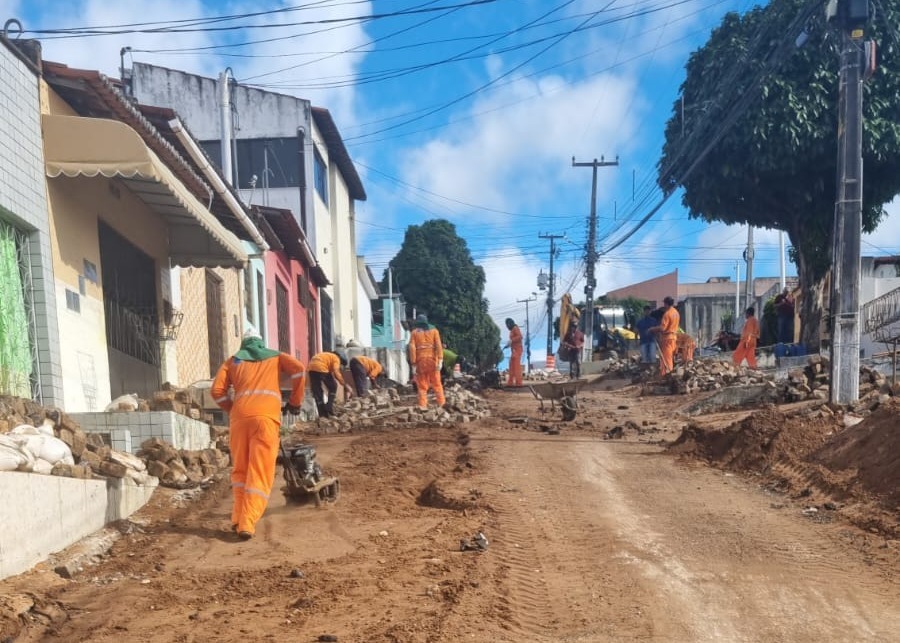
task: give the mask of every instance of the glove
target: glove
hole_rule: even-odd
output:
[[[437,370],[440,372],[442,369],[443,364],[443,360],[439,360],[437,364]]]
[[[285,412],[292,415],[296,415],[300,414],[301,410],[301,406],[295,406],[288,403],[282,410],[283,414]]]

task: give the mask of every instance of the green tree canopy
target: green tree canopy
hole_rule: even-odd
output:
[[[439,219],[408,227],[400,251],[389,263],[393,277],[395,291],[401,292],[409,308],[406,314],[411,315],[413,307],[417,312],[427,314],[430,322],[438,328],[446,346],[482,367],[494,367],[502,357],[500,349],[500,331],[488,315],[488,301],[484,298],[485,274],[483,269],[474,263],[465,241],[457,235],[455,226],[447,220]],[[382,285],[386,291],[388,274],[386,270]]]
[[[804,342],[817,345],[823,280],[830,266],[836,188],[840,34],[825,25],[820,4],[808,23],[809,40],[798,50],[788,26],[811,5],[807,0],[772,0],[767,6],[755,8],[742,16],[730,12],[703,47],[692,54],[686,66],[686,78],[666,128],[664,149],[659,165],[658,183],[666,193],[683,187],[683,202],[692,217],[783,230],[789,234],[803,292],[801,315]],[[885,215],[884,205],[900,192],[900,46],[884,25],[897,25],[900,18],[900,0],[880,0],[884,11],[868,31],[879,45],[878,68],[864,86],[864,231],[872,232]],[[748,108],[691,172],[687,170],[714,139],[735,104],[750,100]]]

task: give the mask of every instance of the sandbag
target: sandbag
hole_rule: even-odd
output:
[[[39,458],[36,459],[32,468],[32,472],[39,474],[50,475],[54,466],[46,460]]]
[[[6,470],[31,471],[34,465],[35,457],[28,448],[23,436],[4,434],[0,434],[0,470]],[[11,466],[15,463],[15,467]]]
[[[126,409],[136,411],[139,406],[139,399],[136,393],[131,394],[125,394],[116,398],[110,402],[105,409],[106,412],[121,410]]]
[[[47,435],[39,429],[30,425],[20,425],[11,430],[10,435],[15,437],[19,444],[24,444],[33,457],[33,459],[40,458],[50,463],[51,467],[58,462],[73,465],[74,461],[70,448],[65,442],[51,435]]]

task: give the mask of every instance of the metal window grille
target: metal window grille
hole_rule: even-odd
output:
[[[289,317],[288,294],[287,288],[282,284],[280,280],[276,279],[276,315],[278,342],[278,348],[280,352],[290,353],[290,328]]]
[[[149,365],[160,366],[160,354],[159,345],[160,330],[155,308],[146,308],[132,307],[105,294],[104,299],[107,345],[112,348]]]
[[[224,315],[223,297],[223,280],[210,270],[206,268],[205,277],[208,344],[209,354],[209,363],[210,375],[214,374],[225,360]]]
[[[39,359],[37,350],[36,325],[29,235],[0,219],[0,271],[4,271],[0,278],[0,343],[0,393],[31,397],[40,402],[42,398],[41,380],[38,376]]]

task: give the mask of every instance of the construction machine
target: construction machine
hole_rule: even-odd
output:
[[[303,443],[287,446],[282,442],[280,446],[283,468],[283,474],[286,484],[282,489],[285,496],[290,500],[304,502],[313,499],[317,507],[325,503],[332,503],[337,501],[340,491],[340,482],[337,477],[325,475],[316,459],[316,449],[312,444]]]

